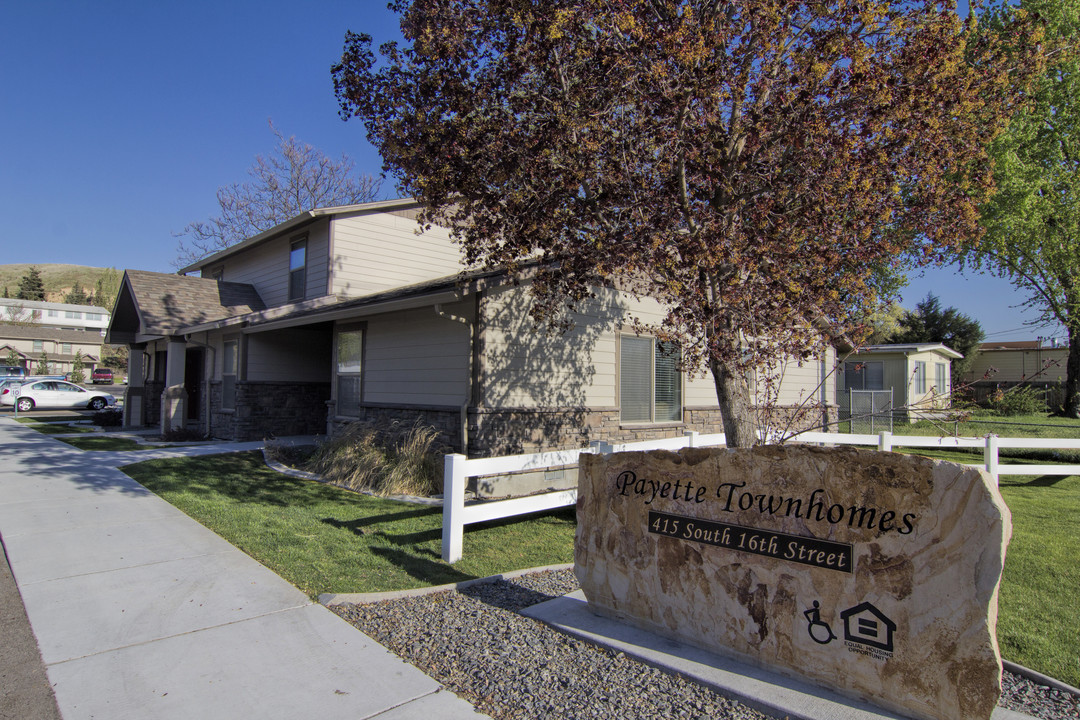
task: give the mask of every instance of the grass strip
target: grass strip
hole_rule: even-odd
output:
[[[55,423],[35,423],[28,426],[40,433],[48,435],[78,434],[89,433],[96,433],[95,429],[89,427]]]
[[[65,437],[57,439],[81,450],[88,451],[132,451],[152,449],[157,446],[141,444],[129,438],[105,437],[99,435],[94,437]]]
[[[441,560],[442,509],[361,495],[322,483],[289,477],[267,469],[259,452],[212,457],[147,461],[122,468],[127,474],[313,597],[325,592],[342,593],[386,591],[452,583],[514,570],[572,561],[576,522],[574,508],[528,517],[467,526],[464,539],[464,558],[452,566]]]

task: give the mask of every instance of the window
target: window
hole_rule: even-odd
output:
[[[102,314],[96,313],[89,313],[89,312],[85,314],[85,319],[91,321],[99,321],[103,319]]]
[[[936,363],[935,368],[935,389],[938,394],[945,394],[949,391],[947,379],[947,365],[944,363]]]
[[[44,350],[43,346],[44,340],[33,340],[33,352],[41,352]]]
[[[646,337],[622,336],[620,356],[620,421],[627,423],[676,422],[682,420],[682,377],[678,367],[682,356],[676,346]]]
[[[72,343],[62,343],[62,347],[61,352],[63,354],[68,355],[72,354]]]
[[[363,347],[363,329],[339,331],[337,338],[337,406],[336,413],[341,416],[352,417],[359,417],[362,389],[361,379]]]
[[[926,370],[926,362],[917,360],[914,364],[914,372],[912,378],[913,392],[923,394],[927,393]]]
[[[73,311],[65,311],[65,319],[82,319],[82,313]]]
[[[883,362],[850,361],[845,363],[844,371],[845,379],[845,391],[856,390],[884,390],[883,370],[884,366]]]
[[[302,300],[306,294],[306,251],[307,239],[292,242],[289,257],[289,301]]]
[[[223,266],[217,266],[209,271],[208,276],[211,279],[218,281],[223,281],[223,272],[224,274]]]
[[[51,318],[57,318],[58,316],[58,311],[56,310],[51,310],[51,309],[47,311],[47,316]]]
[[[236,385],[238,364],[238,341],[234,340],[224,342],[223,351],[222,388],[222,407],[228,409],[235,409],[236,403]]]

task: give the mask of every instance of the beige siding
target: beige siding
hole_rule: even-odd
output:
[[[491,407],[541,408],[572,407],[612,407],[616,405],[616,350],[615,321],[626,314],[627,299],[614,291],[601,291],[599,297],[586,303],[574,317],[574,327],[564,335],[550,334],[543,328],[537,328],[529,316],[530,301],[526,287],[499,289],[486,294],[483,300],[483,405]]]
[[[331,332],[296,328],[277,331],[249,334],[246,339],[247,358],[246,363],[247,381],[329,382],[331,374]],[[217,361],[220,374],[220,357]]]
[[[775,398],[759,397],[759,402],[773,401],[777,406],[788,407],[827,404],[835,403],[835,383],[826,375],[830,373],[836,362],[835,350],[831,347],[826,350],[824,358],[812,358],[805,361],[790,360],[782,364],[778,374],[779,387]],[[759,394],[763,390],[759,379]]]
[[[983,380],[1000,383],[1012,383],[1028,380],[1039,382],[1064,382],[1068,349],[1063,348],[1036,350],[992,350],[979,352],[973,360],[971,370],[964,380],[977,382]]]
[[[470,330],[467,324],[438,316],[432,307],[418,310],[373,317],[366,320],[363,356],[363,402],[431,406],[460,406],[467,400],[470,354]],[[446,313],[466,317],[472,311],[468,303],[443,307]]]
[[[306,236],[308,241],[306,261],[307,265],[306,300],[326,295],[328,283],[329,220],[323,219],[314,223],[303,231],[273,239],[224,261],[222,280],[253,284],[266,306],[271,307],[288,304],[289,270],[289,255],[292,242]]]
[[[334,218],[332,225],[331,293],[347,296],[358,296],[455,274],[462,269],[460,248],[450,241],[448,231],[435,226],[418,235],[419,224],[413,219],[390,213],[368,213]]]

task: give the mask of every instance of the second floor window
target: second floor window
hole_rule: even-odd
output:
[[[63,343],[61,350],[62,354],[68,355],[72,354],[72,343]]]
[[[33,340],[33,352],[42,352],[44,348],[43,346],[44,340]]]
[[[306,239],[295,241],[291,244],[289,260],[289,301],[295,301],[304,299],[306,292]]]

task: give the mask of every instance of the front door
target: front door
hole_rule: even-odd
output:
[[[202,404],[202,392],[204,368],[204,349],[188,346],[185,356],[185,368],[184,385],[188,396],[187,413],[187,420],[198,421]]]

